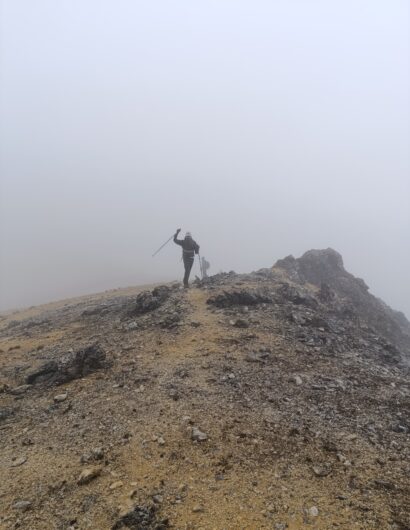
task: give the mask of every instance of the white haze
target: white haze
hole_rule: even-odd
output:
[[[150,255],[179,227],[192,232],[212,266],[211,273],[232,269],[242,273],[271,265],[288,254],[298,255],[311,248],[333,247],[343,255],[346,269],[365,279],[374,294],[410,315],[410,141],[409,4],[407,0],[347,0],[335,2],[313,0],[219,1],[45,0],[2,0],[1,5],[0,105],[1,177],[0,249],[1,309],[24,306],[116,287],[181,278],[180,249],[171,242],[154,260]]]

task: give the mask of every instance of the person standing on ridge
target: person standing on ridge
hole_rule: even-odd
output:
[[[202,275],[203,279],[208,277],[207,271],[208,271],[210,267],[210,263],[203,257],[201,258],[202,266]]]
[[[185,288],[189,288],[189,278],[192,267],[194,262],[195,254],[199,254],[199,245],[194,241],[190,232],[187,232],[183,240],[178,239],[178,236],[181,230],[182,229],[177,229],[173,239],[176,244],[182,247],[183,251],[183,259],[185,271],[183,282]]]

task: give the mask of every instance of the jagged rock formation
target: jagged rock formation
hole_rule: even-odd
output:
[[[297,259],[291,256],[277,262],[274,268],[284,269],[291,279],[300,284],[310,283],[320,288],[320,300],[329,302],[329,310],[333,311],[338,308],[344,307],[359,320],[362,327],[367,325],[372,332],[383,336],[386,340],[391,342],[390,348],[396,352],[402,348],[405,357],[410,356],[410,324],[402,313],[394,311],[382,301],[369,293],[367,284],[361,279],[355,277],[344,269],[342,256],[331,248],[324,250],[312,250],[305,253],[301,258]]]
[[[1,528],[54,529],[165,529],[297,529],[305,527],[374,530],[404,530],[410,527],[409,433],[409,322],[369,293],[365,283],[346,272],[340,254],[329,249],[280,260],[273,268],[239,276],[233,272],[213,276],[187,292],[176,285],[118,291],[5,315],[0,324],[0,469]]]

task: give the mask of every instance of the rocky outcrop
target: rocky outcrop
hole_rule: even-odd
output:
[[[132,315],[141,315],[155,310],[162,306],[169,298],[174,289],[172,287],[163,285],[155,288],[151,291],[145,291],[141,293],[137,296],[135,305],[132,311],[131,310]]]
[[[358,322],[369,327],[402,350],[405,356],[410,355],[410,324],[402,313],[394,311],[386,304],[371,294],[367,285],[363,280],[354,276],[344,269],[342,256],[332,248],[321,250],[310,250],[296,260],[292,255],[276,262],[273,270],[281,269],[285,271],[290,280],[298,284],[312,284],[319,288],[318,296],[321,301],[328,305],[328,309],[334,312],[348,311],[355,317]]]
[[[213,305],[219,308],[224,308],[234,306],[251,306],[263,303],[269,303],[272,301],[271,298],[263,294],[253,291],[242,289],[243,290],[225,291],[222,293],[215,296],[209,298],[207,301],[208,304]]]
[[[47,362],[28,375],[25,382],[30,385],[35,385],[43,383],[48,384],[61,384],[66,383],[75,379],[84,377],[97,370],[104,368],[106,361],[106,355],[103,349],[97,345],[92,345],[88,347],[80,350],[75,353],[64,356],[57,361],[53,360]]]

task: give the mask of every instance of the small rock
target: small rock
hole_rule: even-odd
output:
[[[31,506],[31,502],[30,501],[26,501],[22,500],[24,501],[19,501],[13,504],[13,509],[24,512],[28,510]]]
[[[392,430],[397,433],[406,434],[407,434],[409,430],[407,426],[399,424],[398,424],[394,426],[393,426]]]
[[[203,442],[201,441],[206,441],[208,437],[204,432],[200,431],[197,427],[193,427],[191,433],[191,439],[194,441]]]
[[[313,468],[312,468],[315,475],[319,477],[324,477],[330,474],[331,471],[330,467],[326,466],[313,466]]]
[[[297,375],[291,378],[291,382],[295,383],[298,387],[299,386],[303,384],[302,378],[299,376]]]
[[[169,397],[175,401],[178,401],[180,399],[180,395],[178,391],[175,389],[171,389],[169,392]]]
[[[12,462],[11,467],[17,467],[23,465],[27,460],[27,458],[25,457],[19,457]]]
[[[160,437],[157,439],[157,443],[162,446],[165,445],[165,440],[161,437]]]
[[[308,513],[311,517],[317,517],[319,515],[319,511],[317,507],[315,506],[311,506],[313,507],[309,508]]]
[[[101,467],[94,467],[96,468],[85,469],[82,471],[77,481],[78,486],[79,485],[83,485],[87,484],[96,478],[100,475],[102,470]]]
[[[90,453],[83,454],[80,460],[82,464],[86,463],[99,460],[102,460],[104,456],[104,452],[103,448],[99,447],[97,448],[93,448]]]
[[[383,480],[375,480],[374,483],[378,488],[390,490],[394,490],[396,487],[394,483]]]
[[[102,460],[104,456],[104,451],[102,447],[96,447],[98,448],[93,448],[91,452],[93,456],[96,460]]]
[[[251,352],[246,355],[245,360],[246,362],[263,363],[264,361],[264,360],[261,355],[257,353]]]
[[[235,327],[244,329],[249,327],[249,323],[246,320],[242,319],[236,319],[233,323],[232,325]]]
[[[10,390],[10,393],[14,395],[21,395],[27,392],[32,386],[31,384],[26,384],[14,388]]]
[[[62,394],[59,394],[55,396],[54,397],[54,401],[57,402],[62,402],[66,400],[68,396],[67,392]]]
[[[195,513],[199,513],[204,511],[204,509],[201,505],[197,505],[193,507],[192,512]]]
[[[123,486],[123,482],[121,481],[116,481],[118,482],[114,482],[109,486],[110,490],[114,490],[122,487]]]
[[[154,503],[159,504],[161,504],[163,501],[163,496],[161,495],[157,494],[152,497]]]

